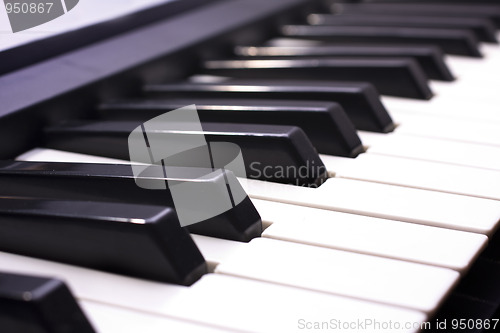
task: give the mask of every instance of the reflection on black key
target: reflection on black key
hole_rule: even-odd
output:
[[[145,91],[149,96],[161,98],[171,97],[186,98],[198,97],[205,98],[244,98],[267,99],[310,100],[333,102],[337,102],[341,104],[350,119],[357,129],[361,130],[386,133],[392,131],[395,126],[390,116],[380,100],[379,94],[371,84],[365,83],[303,80],[299,82],[279,80],[261,80],[251,79],[243,80],[228,80],[218,83],[199,84],[190,82],[171,84],[150,85],[145,87]]]
[[[454,81],[453,76],[443,59],[443,53],[438,47],[432,46],[406,46],[402,45],[398,46],[368,45],[349,45],[324,44],[313,46],[261,46],[263,47],[249,46],[245,47],[241,46],[235,49],[235,53],[239,56],[253,58],[263,59],[310,58],[331,58],[335,57],[366,58],[411,57],[417,61],[430,79],[449,81]]]
[[[313,25],[340,26],[361,26],[400,27],[431,28],[458,29],[464,29],[472,31],[478,40],[486,42],[497,43],[495,26],[489,19],[473,18],[461,18],[441,16],[388,15],[382,14],[372,14],[366,13],[354,14],[340,15],[316,14],[311,14],[308,18],[308,22]]]
[[[160,115],[168,111],[180,108],[186,105],[195,104],[201,121],[206,122],[219,122],[238,123],[284,125],[300,127],[307,135],[319,153],[348,157],[354,157],[363,151],[362,144],[353,125],[340,105],[335,103],[307,101],[267,100],[243,99],[209,99],[187,98],[183,99],[146,100],[109,102],[100,106],[100,113],[105,119],[124,120],[134,120],[145,121]]]
[[[61,199],[85,201],[97,201],[138,204],[146,204],[174,208],[174,202],[170,190],[153,190],[139,187],[136,182],[145,183],[149,178],[145,176],[134,177],[132,169],[129,165],[123,165],[76,163],[46,162],[0,161],[0,195],[15,196],[31,196],[49,199]],[[244,199],[231,209],[187,227],[190,232],[203,235],[239,241],[248,241],[256,237],[260,237],[262,230],[261,218],[246,194]],[[243,191],[232,173],[225,170],[224,174],[216,173],[194,180],[200,188],[200,192],[210,193],[211,200],[199,200],[191,206],[190,210],[204,212],[211,208],[205,206],[213,203],[215,199],[225,200],[228,194],[225,187],[228,182],[231,186],[231,195]],[[155,178],[155,181],[160,181],[167,185],[169,178]],[[183,182],[193,182],[193,178],[186,177]],[[185,168],[180,171],[189,176],[189,170]]]
[[[243,157],[248,178],[307,186],[319,185],[325,180],[326,170],[313,146],[303,131],[299,127],[284,126],[219,123],[203,123],[203,131],[158,129],[147,133],[150,141],[157,141],[166,140],[165,145],[174,145],[199,138],[207,141],[210,145],[217,142],[233,143],[239,146]],[[73,122],[52,127],[46,129],[47,147],[68,151],[120,159],[129,159],[128,136],[141,123],[136,121],[103,121],[101,122]],[[187,152],[176,157],[168,157],[169,166],[188,167],[207,167],[202,160],[198,159],[204,147],[200,147],[200,151]],[[289,170],[283,172],[279,170]]]
[[[389,3],[385,4],[381,3],[348,4],[344,4],[334,7],[337,11],[344,14],[353,13],[369,13],[380,14],[403,15],[445,16],[463,18],[486,18],[491,20],[495,23],[497,27],[500,27],[500,6],[480,5],[476,3],[472,5],[440,4],[438,3],[430,4],[428,3],[417,3]]]
[[[95,332],[68,288],[61,280],[0,272],[0,331],[7,333],[90,333]]]
[[[201,277],[206,271],[206,265],[204,259],[188,233],[180,225],[175,210],[161,206],[82,201],[63,201],[16,197],[3,197],[0,201],[0,250],[3,251],[107,271],[142,278],[185,285],[190,285]],[[73,187],[74,192],[80,190]]]
[[[441,29],[409,28],[377,27],[355,26],[342,27],[332,26],[310,26],[290,25],[283,27],[282,32],[283,36],[290,38],[308,39],[334,43],[383,43],[418,44],[434,44],[439,46],[447,53],[475,57],[482,57],[478,47],[478,42],[473,33],[467,30]]]
[[[317,59],[260,60],[216,60],[204,62],[205,74],[242,78],[278,79],[295,80],[328,80],[351,81],[364,81],[372,83],[380,93],[389,95],[412,98],[427,99],[432,98],[432,93],[427,83],[427,77],[416,61],[406,58],[393,58],[375,59],[365,58],[361,59],[337,58],[321,58]]]

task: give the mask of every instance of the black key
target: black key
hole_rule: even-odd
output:
[[[323,26],[289,25],[282,28],[283,37],[315,40],[332,43],[364,43],[371,44],[375,43],[386,44],[415,44],[436,45],[442,48],[445,53],[475,57],[482,57],[478,47],[478,42],[473,33],[466,30],[441,29],[408,28],[378,27],[356,26],[341,27],[333,26]]]
[[[355,157],[364,150],[361,142],[353,125],[340,105],[336,103],[305,101],[234,99],[209,99],[187,98],[185,99],[176,99],[119,101],[102,104],[99,108],[101,116],[107,119],[120,120],[134,120],[145,121],[158,116],[166,112],[192,104],[196,105],[199,117],[202,122],[218,122],[284,125],[300,127],[307,135],[319,153],[348,157]]]
[[[397,28],[401,27],[455,29],[463,29],[472,31],[475,35],[477,39],[484,42],[497,43],[496,32],[496,27],[490,20],[478,18],[461,18],[441,16],[388,15],[380,14],[358,14],[354,13],[345,15],[311,14],[308,18],[308,22],[313,25],[340,26],[369,26],[392,27]]]
[[[396,4],[392,3],[382,4],[384,3],[344,4],[338,5],[334,7],[336,12],[345,14],[352,13],[366,13],[400,15],[442,16],[464,18],[486,18],[491,20],[496,24],[497,28],[500,27],[500,7],[492,5],[481,5],[477,4],[471,5],[442,4],[436,3],[432,4],[428,3],[416,3],[400,3]]]
[[[145,87],[145,91],[149,96],[161,98],[169,97],[186,98],[198,97],[205,98],[244,98],[267,99],[310,100],[333,102],[337,102],[341,104],[350,119],[357,129],[361,130],[386,133],[392,131],[395,126],[390,116],[380,100],[379,94],[371,84],[365,83],[322,81],[302,81],[298,82],[279,80],[262,80],[248,79],[246,80],[229,80],[219,83],[199,84],[190,82],[171,84],[149,85]]]
[[[170,189],[160,190],[153,190],[137,186],[137,183],[144,183],[148,180],[147,175],[134,177],[132,168],[128,165],[113,165],[103,164],[42,162],[0,161],[0,195],[15,196],[32,196],[49,199],[61,199],[85,201],[97,201],[139,204],[146,204],[174,208],[174,201]],[[222,174],[215,173],[195,180],[199,187],[201,193],[211,193],[210,199],[197,200],[190,209],[195,212],[202,212],[212,208],[208,205],[216,204],[222,205],[229,199],[236,203],[234,207],[215,216],[210,216],[198,223],[189,225],[187,229],[191,232],[203,235],[239,241],[248,241],[256,237],[260,237],[262,230],[261,218],[253,205],[242,189],[232,173],[227,171]],[[169,186],[169,178],[157,178],[155,180]],[[227,199],[228,194],[225,188],[229,182],[231,198]],[[186,177],[183,182],[193,182],[193,178]],[[186,176],[190,176],[189,170],[184,169],[180,171],[186,171]]]
[[[2,332],[11,333],[91,333],[95,332],[68,288],[61,280],[0,272],[0,327]]]
[[[259,47],[253,46],[243,47],[236,47],[235,52],[238,56],[261,59],[313,58],[331,58],[338,57],[361,58],[368,58],[409,57],[415,59],[420,65],[430,79],[449,81],[453,81],[454,77],[447,66],[443,58],[443,52],[437,46],[407,46],[401,45],[397,46],[385,45],[361,45],[349,44],[343,45],[333,44],[327,45],[323,43],[322,45],[310,46],[263,46]]]
[[[159,206],[85,201],[63,201],[16,197],[3,197],[0,201],[0,251],[8,252],[76,265],[141,278],[185,285],[190,285],[200,278],[207,270],[204,259],[187,231],[182,229],[174,209]]]
[[[263,125],[219,123],[203,123],[203,131],[190,131],[161,129],[146,133],[150,141],[162,141],[166,144],[174,144],[194,140],[202,141],[206,140],[210,146],[217,142],[226,142],[238,145],[243,157],[248,178],[305,186],[318,186],[326,179],[326,169],[313,146],[303,131],[299,127]],[[52,127],[46,129],[47,147],[62,150],[128,160],[129,158],[128,138],[131,132],[142,123],[135,121],[105,121],[101,122],[72,122]],[[206,146],[167,158],[169,166],[210,168],[210,159],[204,159],[199,157],[211,154]]]
[[[337,58],[321,58],[317,59],[260,60],[212,60],[204,63],[204,74],[243,78],[277,79],[294,80],[328,80],[351,81],[364,81],[372,83],[381,94],[420,99],[430,99],[433,95],[427,83],[427,77],[416,61],[406,58],[361,59]]]

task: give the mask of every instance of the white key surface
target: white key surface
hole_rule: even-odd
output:
[[[155,315],[101,303],[93,301],[82,300],[78,303],[96,331],[102,333],[135,333],[139,332],[156,333],[174,332],[183,333],[190,333],[194,332],[207,333],[229,333],[234,331],[201,324],[170,318],[165,316]]]
[[[247,193],[253,198],[281,202],[311,207],[389,219],[486,234],[491,234],[497,226],[500,216],[500,209],[498,201],[426,190],[339,178],[330,178],[317,189],[251,180],[242,183]]]
[[[467,166],[496,170],[500,170],[500,147],[469,143],[444,140],[393,133],[386,134],[362,131],[357,132],[365,146],[369,147],[367,151],[368,154],[386,155],[453,164]]]
[[[254,204],[263,220],[272,223],[263,233],[264,237],[367,254],[444,267],[450,268],[462,272],[467,270],[487,243],[487,237],[484,235],[447,229],[357,215],[261,200],[253,199]]]
[[[500,200],[500,171],[492,170],[485,170],[476,168],[439,163],[435,162],[415,160],[397,157],[368,154],[362,154],[354,159],[334,156],[321,155],[322,160],[330,174],[343,178],[363,180],[430,190],[478,197],[495,200]]]
[[[459,274],[452,270],[396,260],[318,247],[268,239],[256,238],[232,256],[217,266],[215,272],[292,286],[296,286],[301,288],[405,307],[426,312],[434,311],[457,281]]]
[[[500,117],[496,109],[495,104],[480,98],[481,97],[464,99],[463,96],[453,97],[436,95],[430,100],[419,100],[390,96],[382,96],[381,100],[386,107],[390,114],[396,117],[400,112],[409,112],[417,115],[434,116],[443,116],[452,119],[471,120],[484,123],[493,121],[500,124]]]

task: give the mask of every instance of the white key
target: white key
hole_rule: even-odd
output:
[[[245,247],[247,243],[222,239],[200,235],[192,234],[191,236],[205,259],[213,268],[220,263],[223,262],[236,253],[240,248]]]
[[[396,157],[371,154],[360,154],[356,159],[324,155],[320,156],[330,174],[334,174],[337,177],[377,182],[456,194],[466,195],[495,200],[500,200],[500,171],[482,169],[425,161]]]
[[[500,205],[497,201],[425,190],[339,178],[330,178],[317,189],[251,180],[242,183],[247,193],[253,198],[280,202],[337,211],[415,223],[452,229],[487,234],[491,234],[495,229],[500,218]]]
[[[337,178],[330,178],[317,189],[252,180],[245,180],[240,183],[251,198],[261,199],[356,214],[409,222],[458,230],[482,233],[488,235],[495,229],[500,218],[500,208],[497,201],[425,190],[408,188],[397,186]],[[68,162],[92,162],[92,155],[87,155],[61,152]],[[38,150],[33,160],[40,161],[52,161],[52,151]]]
[[[260,238],[254,239],[248,243],[244,243],[208,237],[192,235],[205,259],[218,262],[214,272],[281,284],[362,299],[412,308],[427,312],[433,311],[445,296],[458,277],[458,273],[445,269],[366,255],[270,239]],[[413,294],[418,291],[419,297]],[[420,283],[426,283],[424,288]]]
[[[488,46],[483,43],[483,50],[485,58],[481,59],[448,55],[445,56],[445,61],[452,71],[454,73],[461,79],[466,80],[473,78],[477,78],[481,75],[489,72],[490,75],[484,76],[482,82],[489,82],[498,80],[497,76],[491,75],[491,71],[496,69],[500,61],[498,46]]]
[[[367,151],[368,154],[386,155],[454,164],[496,170],[500,170],[500,147],[436,139],[394,133],[384,134],[371,132],[359,131],[357,132],[365,146],[369,147]]]
[[[367,302],[267,283],[216,274],[207,275],[190,287],[183,287],[130,278],[48,261],[0,252],[0,269],[11,272],[60,277],[67,282],[73,292],[80,300],[93,301],[154,315],[162,316],[216,326],[234,331],[239,329],[248,332],[303,332],[298,326],[300,318],[309,321],[327,321],[331,320],[352,321],[371,319],[381,322],[401,322],[401,328],[395,332],[418,332],[417,325],[428,318],[423,313]],[[385,332],[385,330],[370,326],[367,332]]]
[[[370,317],[379,322],[387,322],[391,320],[400,324],[401,328],[395,332],[406,331],[415,332],[419,329],[411,328],[402,323],[419,323],[427,318],[422,313],[351,299],[262,282],[242,279],[216,274],[204,276],[202,281],[192,287],[194,291],[171,309],[175,313],[181,313],[186,316],[193,312],[197,314],[196,318],[201,321],[212,323],[222,322],[231,327],[243,327],[246,331],[255,332],[303,332],[309,323],[330,321],[334,326],[341,322],[352,322],[363,321]],[[372,326],[368,326],[357,329],[370,332],[386,332],[386,330]]]
[[[260,238],[256,238],[236,253],[217,266],[215,272],[292,286],[388,304],[406,307],[429,313],[435,310],[457,281],[459,274],[452,270],[396,260],[300,244]]]
[[[96,331],[104,333],[135,333],[139,332],[156,333],[174,332],[185,333],[197,332],[204,333],[224,333],[235,332],[232,330],[227,330],[211,326],[198,324],[157,315],[150,314],[100,303],[92,301],[82,300],[79,304]]]
[[[454,97],[436,95],[431,100],[427,101],[388,96],[382,96],[381,100],[391,114],[397,115],[403,111],[415,113],[416,115],[439,116],[445,116],[448,118],[454,118],[484,122],[493,121],[500,124],[500,116],[497,111],[495,103],[482,100],[480,97],[472,97],[467,99],[462,96]]]
[[[472,121],[464,119],[454,119],[439,115],[431,116],[403,110],[391,110],[391,114],[396,122],[400,124],[394,131],[397,133],[456,141],[482,144],[489,145],[500,146],[500,133],[498,123],[491,123],[476,121]]]
[[[487,243],[487,236],[479,234],[445,229],[351,214],[342,213],[268,201],[253,199],[254,204],[263,220],[272,223],[263,233],[263,237],[289,241],[318,246],[374,255],[449,268],[463,272],[467,270]]]

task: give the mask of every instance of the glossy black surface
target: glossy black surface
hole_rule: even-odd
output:
[[[203,72],[206,74],[242,78],[278,79],[293,80],[327,80],[350,81],[366,81],[374,85],[381,94],[412,98],[427,99],[432,98],[432,93],[427,83],[427,77],[416,61],[406,58],[381,58],[377,59],[363,58],[354,59],[348,58],[319,58],[317,59],[256,60],[214,60],[205,62]]]
[[[196,96],[204,98],[240,98],[306,100],[336,102],[340,103],[355,127],[359,130],[387,133],[393,130],[395,126],[390,116],[380,100],[380,96],[374,87],[368,83],[302,80],[298,82],[281,80],[233,79],[222,82],[202,84],[183,82],[172,84],[147,85],[144,90],[150,97],[165,98],[169,97],[192,98]]]
[[[187,231],[181,228],[175,211],[169,207],[92,201],[67,201],[39,199],[20,197],[3,197],[0,201],[0,250],[55,261],[142,278],[185,285],[190,285],[206,273],[206,265],[204,259]]]
[[[461,18],[441,16],[391,15],[360,13],[362,14],[351,13],[346,15],[313,14],[308,17],[308,23],[315,25],[340,26],[376,26],[400,28],[410,27],[421,28],[458,29],[464,29],[469,30],[474,33],[477,39],[484,42],[497,43],[496,32],[495,26],[489,19],[473,18]]]
[[[291,25],[283,27],[282,32],[283,36],[289,38],[309,39],[333,43],[378,43],[385,44],[389,43],[394,44],[427,44],[436,45],[442,48],[445,53],[475,57],[482,57],[478,47],[478,42],[473,33],[467,30],[416,28],[401,28],[397,29],[392,27],[340,26],[321,26]]]
[[[236,48],[235,52],[238,56],[251,58],[266,59],[307,58],[321,58],[326,57],[331,58],[338,57],[361,58],[368,58],[408,57],[416,60],[429,78],[437,80],[450,81],[455,80],[443,59],[443,53],[438,47],[432,46],[412,46],[368,45],[342,45],[332,44],[328,45],[322,44],[323,45],[311,46],[249,46],[245,47],[241,46]]]
[[[138,204],[148,204],[173,208],[174,204],[172,196],[169,190],[155,190],[145,189],[137,186],[131,167],[127,165],[118,165],[79,163],[4,161],[0,161],[0,195],[17,196],[32,196],[42,198],[125,203]],[[190,232],[210,236],[240,241],[248,241],[261,235],[262,227],[260,216],[247,196],[243,201],[230,210],[196,224],[186,227]],[[227,178],[231,183],[233,188],[237,186],[233,173],[227,172],[223,175],[218,174],[196,180],[202,187],[207,189],[213,196],[222,196],[226,194],[220,191],[225,188]],[[147,177],[135,177],[140,181],[147,181]],[[163,178],[162,180],[166,185],[168,178]],[[196,205],[192,205],[194,210],[199,209]],[[185,178],[186,183],[193,180]]]
[[[146,133],[150,141],[157,141],[168,140],[163,144],[175,144],[187,140],[203,140],[209,143],[222,142],[229,142],[239,146],[244,160],[248,178],[284,183],[289,183],[301,186],[312,186],[321,184],[326,176],[326,170],[311,142],[300,128],[289,126],[263,125],[223,123],[202,123],[203,131],[193,131],[160,129]],[[138,121],[103,121],[99,122],[73,122],[52,127],[46,129],[46,146],[55,149],[128,160],[129,156],[128,138],[130,133],[142,123]],[[194,158],[179,156],[179,160],[169,157],[169,165],[183,167],[206,167],[205,160],[196,158],[199,154],[194,152]],[[286,169],[294,170],[292,172],[277,172]]]
[[[100,115],[106,119],[123,120],[134,120],[145,121],[160,115],[166,112],[192,104],[196,105],[201,122],[220,122],[258,124],[287,125],[300,127],[307,135],[319,153],[348,157],[354,157],[363,151],[362,143],[357,134],[355,128],[340,105],[336,103],[305,101],[234,99],[209,99],[188,98],[184,99],[136,100],[128,100],[105,103],[99,107]]]
[[[0,272],[0,331],[8,333],[91,333],[95,332],[68,288],[61,280]]]
[[[365,12],[380,14],[403,15],[416,15],[439,16],[443,16],[465,18],[469,17],[484,18],[490,19],[495,22],[498,29],[500,26],[500,6],[481,4],[477,2],[466,4],[445,4],[434,1],[437,3],[419,3],[417,0],[412,3],[382,3],[342,4],[342,6],[337,7],[338,11],[345,14],[350,13],[356,13]]]

